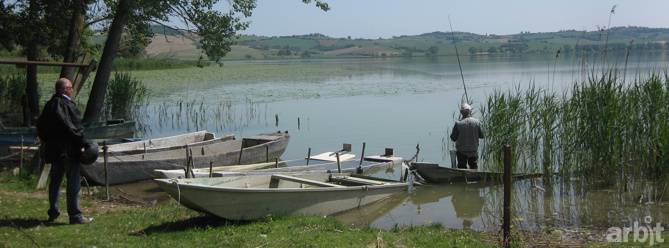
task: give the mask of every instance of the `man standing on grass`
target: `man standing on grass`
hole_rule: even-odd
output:
[[[59,204],[60,188],[64,175],[67,175],[67,208],[70,224],[86,224],[92,222],[93,218],[83,218],[79,205],[79,194],[81,187],[81,179],[79,159],[82,153],[82,148],[88,146],[85,140],[81,112],[70,98],[73,91],[71,82],[65,78],[61,78],[56,83],[56,93],[45,105],[37,124],[38,136],[45,144],[45,162],[51,163],[49,194],[50,207],[48,211],[48,222],[54,222],[60,215]]]
[[[456,142],[457,167],[460,169],[466,169],[469,163],[469,169],[478,169],[478,153],[479,139],[484,138],[480,122],[479,120],[471,116],[472,109],[469,104],[465,103],[461,107],[460,111],[463,118],[456,122],[451,133],[450,137],[452,141]]]

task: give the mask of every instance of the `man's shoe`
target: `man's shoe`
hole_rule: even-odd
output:
[[[93,222],[94,219],[92,218],[87,218],[83,217],[79,219],[74,221],[70,221],[70,224],[87,224]]]
[[[52,216],[48,218],[47,221],[48,222],[53,222],[59,217],[55,216],[56,217]]]

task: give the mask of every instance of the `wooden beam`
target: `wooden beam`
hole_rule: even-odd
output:
[[[61,66],[80,67],[88,67],[89,65],[90,64],[78,63],[54,62],[32,61],[20,61],[4,60],[0,60],[0,64],[13,64],[20,68],[22,68],[28,65],[32,65],[51,66]]]

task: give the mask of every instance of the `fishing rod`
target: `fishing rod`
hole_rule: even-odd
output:
[[[451,31],[451,35],[452,33],[454,48],[455,46],[456,55],[458,63],[461,76],[464,90],[467,104],[469,104],[470,103],[468,97],[467,91],[463,74],[462,67],[460,62],[459,55],[458,51],[454,34],[450,19],[450,15],[448,15],[449,24]]]

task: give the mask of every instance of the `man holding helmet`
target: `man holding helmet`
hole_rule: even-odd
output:
[[[44,148],[45,162],[51,163],[49,194],[50,207],[48,211],[49,218],[48,223],[56,220],[60,214],[59,207],[60,186],[65,175],[67,175],[67,208],[70,224],[86,224],[92,222],[93,218],[83,218],[79,205],[79,194],[81,187],[80,165],[79,160],[83,150],[91,148],[84,138],[84,128],[82,123],[81,112],[70,98],[73,91],[71,81],[65,78],[60,78],[56,83],[56,93],[45,105],[37,124],[38,135],[45,144]]]

